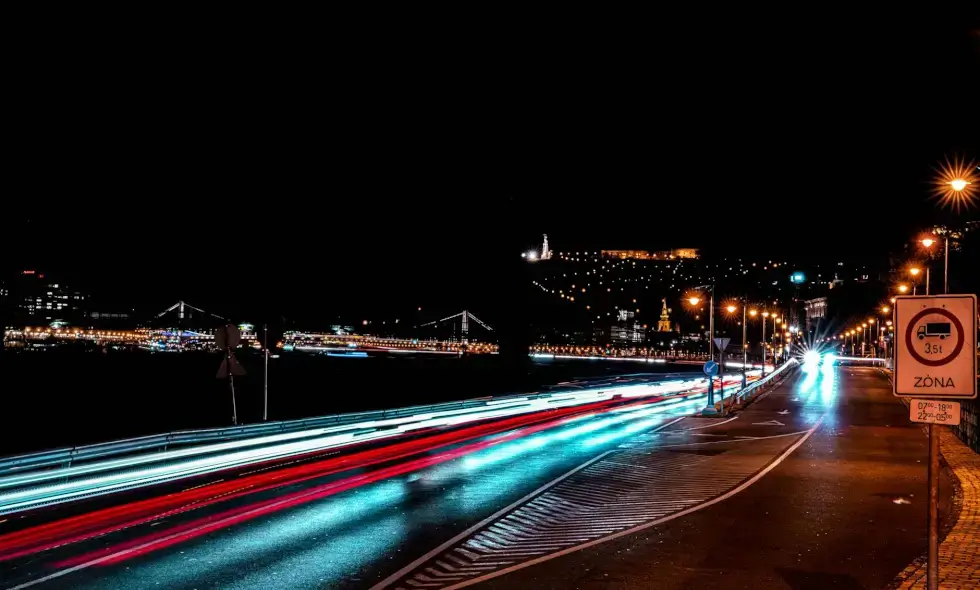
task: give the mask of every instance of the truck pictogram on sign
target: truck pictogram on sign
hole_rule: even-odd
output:
[[[941,339],[944,339],[951,335],[952,323],[926,323],[928,324],[918,326],[916,333],[917,337],[921,340],[928,337],[933,338],[937,337]]]

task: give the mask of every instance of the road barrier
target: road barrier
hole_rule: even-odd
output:
[[[317,418],[214,429],[177,432],[11,457],[0,461],[0,514],[8,514],[143,487],[267,461],[336,449],[369,441],[382,441],[417,429],[448,426],[550,410],[568,409],[595,402],[649,396],[662,403],[679,403],[694,395],[703,395],[706,379],[693,374],[669,375],[622,375],[611,379],[565,383],[551,391],[525,395],[508,395],[394,409],[333,415]]]
[[[513,394],[383,410],[347,413],[285,421],[267,422],[222,428],[185,430],[81,446],[67,447],[20,455],[0,458],[0,477],[46,469],[65,468],[81,463],[156,451],[165,451],[174,447],[184,447],[204,443],[239,440],[275,434],[281,434],[374,420],[382,420],[412,415],[478,408],[509,401],[543,399],[567,391],[571,392],[584,387],[596,388],[605,385],[612,388],[645,383],[652,383],[679,378],[691,378],[696,376],[688,373],[632,374],[597,380],[587,380],[565,383],[545,392],[526,394]]]
[[[759,395],[781,383],[783,379],[789,375],[789,369],[799,364],[796,359],[791,358],[791,359],[775,369],[772,373],[748,385],[731,396],[730,408],[734,409],[736,405],[741,405],[742,407]],[[730,402],[722,401],[726,404]]]

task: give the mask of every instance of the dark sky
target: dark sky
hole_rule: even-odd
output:
[[[547,232],[555,249],[696,246],[718,251],[757,252],[777,247],[801,256],[817,251],[880,254],[896,247],[913,231],[944,216],[928,198],[932,168],[946,157],[980,158],[980,26],[975,15],[947,10],[944,15],[833,17],[832,25],[786,18],[777,26],[682,25],[663,17],[641,33],[587,27],[528,35],[522,41],[500,34],[467,42],[461,33],[450,42],[422,36],[395,43],[358,37],[329,43],[309,54],[300,42],[273,51],[183,50],[168,46],[136,56],[111,46],[93,54],[53,50],[23,65],[16,155],[9,163],[20,181],[5,199],[3,224],[14,238],[2,250],[6,270],[39,266],[85,286],[106,306],[162,307],[178,298],[231,314],[248,316],[395,313],[421,305],[447,310],[502,307],[521,279],[517,254]]]

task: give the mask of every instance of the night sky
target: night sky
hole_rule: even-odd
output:
[[[449,314],[465,307],[488,316],[521,300],[513,295],[524,283],[519,254],[548,233],[553,249],[702,247],[710,252],[859,255],[879,256],[898,248],[918,229],[950,217],[929,200],[932,168],[948,156],[980,159],[980,28],[974,16],[952,13],[934,17],[865,21],[826,27],[781,26],[779,34],[764,30],[710,31],[703,27],[657,26],[644,39],[625,36],[558,38],[470,54],[427,45],[422,49],[358,46],[324,61],[248,59],[237,65],[205,63],[180,54],[87,67],[70,54],[47,55],[44,70],[29,72],[22,96],[26,127],[11,167],[24,179],[4,204],[4,271],[38,267],[89,290],[104,309],[160,310],[179,298],[236,319],[391,317],[422,306]],[[978,207],[958,218],[980,218]]]

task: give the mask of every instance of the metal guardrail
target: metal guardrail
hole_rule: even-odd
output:
[[[798,363],[793,357],[790,360],[781,365],[768,375],[750,384],[744,388],[733,394],[733,400],[739,401],[744,399],[758,389],[771,383],[776,377],[781,375],[787,370]]]
[[[0,476],[17,475],[37,470],[53,468],[66,468],[81,462],[118,457],[151,451],[165,451],[172,447],[244,439],[266,435],[294,432],[372,420],[382,420],[412,415],[479,408],[506,401],[544,399],[557,395],[565,391],[573,392],[583,386],[616,388],[647,382],[657,382],[681,377],[694,378],[698,376],[688,373],[670,373],[644,377],[638,374],[622,375],[595,381],[574,381],[580,386],[568,385],[544,392],[527,394],[513,394],[382,410],[339,414],[285,421],[269,422],[222,428],[185,430],[81,446],[67,447],[20,455],[0,458]]]

